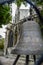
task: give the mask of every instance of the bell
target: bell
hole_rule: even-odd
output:
[[[34,21],[26,21],[25,23],[21,24],[20,30],[21,32],[20,31],[21,36],[20,34],[20,39],[16,47],[14,47],[16,48],[12,50],[11,53],[14,54],[20,54],[18,55],[23,54],[27,55],[32,54],[42,54],[43,52],[43,40],[41,34],[40,27],[38,23]]]
[[[27,55],[31,54],[35,54],[33,55],[38,54],[43,54],[43,39],[42,38],[40,29],[39,24],[34,21],[28,21],[26,22],[22,24],[21,23],[20,32],[21,36],[20,34],[20,39],[16,47],[14,47],[16,48],[12,50],[11,53],[14,54],[20,54],[18,55],[23,54]],[[28,2],[32,7],[33,5],[33,8],[37,11],[38,15],[39,13],[38,9],[34,6],[35,5],[31,3],[30,0],[26,0],[26,2]],[[11,2],[14,0],[1,0],[0,3],[0,4],[4,4],[6,2],[10,3]],[[41,19],[40,14],[39,16],[40,21]]]

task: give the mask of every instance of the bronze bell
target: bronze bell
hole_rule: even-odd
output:
[[[34,21],[26,21],[25,23],[21,24],[20,32],[21,30],[20,35],[21,33],[20,39],[17,46],[15,46],[17,47],[10,52],[14,54],[20,54],[18,55],[23,54],[27,55],[31,54],[35,55],[33,54],[43,54],[43,37],[42,39],[40,28],[38,23]],[[32,7],[33,5],[33,7],[38,15],[39,18],[42,23],[43,20],[38,9],[37,8],[31,1],[27,0],[25,1],[30,4]]]
[[[42,38],[40,29],[39,24],[34,21],[26,21],[25,23],[21,24],[20,31],[21,31],[20,34],[21,34],[20,39],[16,47],[14,47],[16,48],[12,50],[11,53],[16,54],[27,54],[25,55],[32,54],[42,54],[43,52],[43,39]]]

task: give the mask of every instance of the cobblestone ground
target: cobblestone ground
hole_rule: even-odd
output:
[[[3,64],[4,65],[13,65],[13,63],[15,59],[13,58],[8,58],[0,56],[0,60]],[[16,65],[25,65],[25,58],[21,58],[23,59],[19,59]],[[33,61],[29,61],[29,65],[34,65],[34,62]]]

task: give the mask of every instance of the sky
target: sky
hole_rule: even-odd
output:
[[[4,39],[5,37],[6,28],[5,30],[6,26],[5,24],[4,26],[1,26],[4,28],[0,28],[0,36],[1,34]],[[12,5],[12,18],[14,18],[17,7],[13,2]],[[28,9],[30,5],[29,5],[26,7],[22,4],[20,8],[21,9]]]
[[[3,27],[4,28],[0,28],[0,34],[4,39],[5,37],[6,28],[5,30],[6,26],[6,25],[1,27]]]

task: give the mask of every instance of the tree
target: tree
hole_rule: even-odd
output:
[[[8,5],[0,5],[0,26],[1,28],[3,23],[4,25],[9,23],[11,19],[10,8],[10,6]]]

